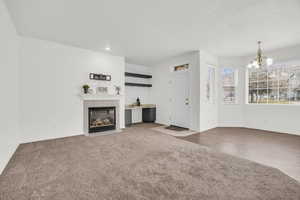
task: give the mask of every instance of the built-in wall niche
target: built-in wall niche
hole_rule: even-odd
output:
[[[111,81],[111,75],[100,74],[90,73],[89,76],[90,79],[93,80],[98,80],[107,81]]]

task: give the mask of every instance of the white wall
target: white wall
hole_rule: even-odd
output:
[[[218,60],[215,56],[203,51],[196,51],[190,53],[175,57],[165,61],[153,67],[153,86],[151,96],[157,105],[157,122],[168,125],[171,123],[170,116],[171,118],[171,86],[170,82],[172,79],[172,67],[184,64],[189,64],[189,85],[190,101],[190,124],[189,129],[197,131],[204,131],[218,126],[218,94],[217,90],[218,84]],[[215,97],[213,102],[208,102],[206,96],[206,87],[208,71],[208,67],[215,67]]]
[[[300,111],[300,106],[296,105],[262,105],[246,104],[246,84],[246,64],[255,56],[248,56],[246,57],[221,59],[220,67],[233,67],[239,70],[239,83],[237,92],[238,92],[239,101],[237,105],[223,105],[220,97],[219,106],[219,126],[243,127],[266,130],[285,133],[300,135],[299,115]],[[300,47],[294,47],[290,48],[282,49],[276,51],[268,52],[265,54],[275,59],[275,63],[283,63],[300,64],[300,56],[295,52],[299,52]],[[221,90],[221,84],[219,86]]]
[[[288,133],[293,134],[300,135],[300,125],[299,121],[300,105],[261,105],[245,104],[245,126],[249,128],[253,128],[266,130],[284,133]],[[287,64],[295,64],[300,65],[300,57],[299,53],[300,49],[300,45],[292,47],[286,48],[268,52],[264,53],[270,57],[274,58],[275,64],[280,64],[278,63]],[[243,57],[245,63],[249,62],[253,56]],[[244,71],[247,69],[243,66]],[[243,81],[245,84],[245,79]]]
[[[300,135],[300,127],[299,120],[300,106],[294,105],[245,105],[245,115],[246,127],[251,128],[266,130],[278,132],[283,133],[288,133],[298,135]]]
[[[16,149],[19,143],[19,119],[18,98],[18,94],[19,90],[18,85],[18,78],[19,74],[18,65],[18,37],[14,26],[10,18],[7,10],[2,0],[0,0],[0,89],[1,93],[0,104],[0,175],[13,153]]]
[[[172,73],[172,67],[184,64],[189,64],[189,74],[190,80],[189,84],[190,100],[190,126],[189,128],[196,131],[200,130],[200,122],[199,118],[200,102],[199,103],[200,95],[200,82],[199,59],[199,51],[194,52],[172,58],[165,61],[153,67],[153,86],[151,96],[152,100],[157,106],[157,123],[169,125],[171,122],[170,118],[171,116],[171,104],[170,100],[171,96],[171,87]]]
[[[200,51],[200,131],[204,131],[218,126],[218,91],[217,93],[218,83],[219,79],[218,78],[219,71],[218,66],[218,59],[214,56],[206,52],[202,51]],[[212,90],[214,94],[210,97],[211,99],[212,100],[208,101],[207,96],[207,91],[206,86],[207,88],[208,73],[209,67],[211,67],[215,69],[215,80],[214,89],[212,85],[211,86],[211,90]]]
[[[125,65],[124,58],[63,45],[52,42],[22,37],[21,40],[21,49],[20,60],[21,58],[20,81],[21,116],[22,142],[26,142],[54,138],[83,134],[83,105],[81,100],[78,95],[81,91],[81,86],[86,83],[95,86],[97,85],[110,87],[109,92],[113,94],[115,85],[121,85],[124,93],[124,73]],[[90,81],[88,78],[89,72],[109,74],[112,75],[112,82],[96,81]],[[124,127],[124,99],[123,97],[120,117],[121,121],[121,127]]]
[[[154,102],[151,102],[150,98],[151,88],[149,87],[140,87],[126,86],[125,89],[125,104],[131,104],[136,102],[137,97],[139,97],[142,104],[151,104]],[[126,63],[125,66],[125,71],[128,72],[141,74],[152,75],[152,68],[150,67],[139,65]],[[152,84],[152,79],[148,79],[131,77],[125,77],[125,82],[141,83],[148,84]]]
[[[298,135],[300,135],[300,122],[299,124],[300,119],[299,115],[300,111],[300,105],[274,105],[266,104],[262,105],[248,104],[244,104],[245,123],[245,127],[266,130],[273,131],[283,133],[288,133]],[[246,91],[244,89],[244,94]],[[300,65],[300,60],[299,63]],[[245,67],[244,70],[245,72]]]

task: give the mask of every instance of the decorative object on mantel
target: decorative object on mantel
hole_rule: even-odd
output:
[[[253,68],[257,68],[256,69],[272,65],[273,63],[273,59],[267,57],[262,54],[261,41],[258,41],[258,49],[256,58],[247,65],[247,66],[249,69]]]
[[[88,90],[88,94],[96,94],[96,89],[92,87]]]
[[[117,93],[117,95],[120,95],[121,87],[119,86],[115,86],[115,89]]]
[[[101,94],[108,94],[108,88],[106,87],[97,87],[96,89],[96,93]]]
[[[88,94],[88,91],[90,87],[90,86],[86,84],[82,86],[83,89],[85,94]]]
[[[90,73],[89,76],[90,79],[93,80],[100,80],[107,81],[111,81],[111,75],[98,74]]]

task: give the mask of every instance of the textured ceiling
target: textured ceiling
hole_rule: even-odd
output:
[[[5,0],[17,28],[18,32],[22,35],[53,41],[88,49],[103,51],[107,45],[111,46],[111,54],[125,56],[129,62],[140,64],[150,65],[168,57],[199,49],[208,51],[219,56],[242,56],[256,52],[256,40],[262,40],[264,49],[269,50],[300,44],[300,0],[179,0],[68,0]]]

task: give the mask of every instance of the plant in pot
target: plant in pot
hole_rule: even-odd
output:
[[[90,86],[86,84],[82,86],[83,90],[84,90],[84,94],[87,94],[90,87]]]

